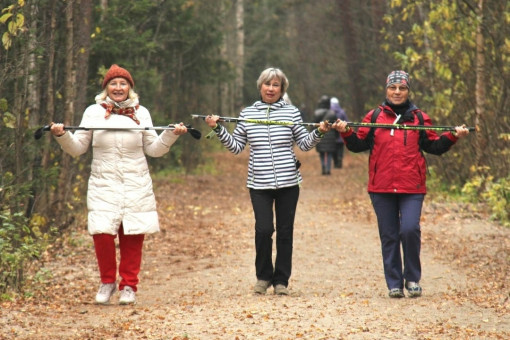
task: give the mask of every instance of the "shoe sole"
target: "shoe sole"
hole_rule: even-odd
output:
[[[109,299],[105,301],[104,302],[95,300],[94,303],[97,305],[108,305],[110,302],[111,297],[112,299],[113,294],[115,294],[115,292],[114,290],[110,296],[110,299]]]
[[[408,296],[411,298],[416,298],[421,296],[422,294],[422,292],[408,292]]]
[[[119,305],[135,305],[136,303],[136,301],[132,301],[134,302],[119,302]]]
[[[290,292],[287,287],[286,287],[282,285],[277,285],[274,290],[275,295],[290,295]]]
[[[110,304],[110,298],[109,300],[104,302],[100,302],[96,300],[94,303],[100,305],[106,305]]]
[[[256,294],[263,295],[267,294],[267,289],[268,288],[264,289],[260,287],[261,288],[256,287],[258,288],[254,288],[253,292]]]
[[[404,292],[402,290],[398,290],[396,288],[393,292],[393,290],[389,292],[388,296],[391,298],[404,298],[405,296]]]
[[[275,292],[275,295],[284,296],[286,296],[290,295],[290,292]]]
[[[402,295],[389,295],[390,298],[401,299],[399,298],[403,298],[406,296]]]

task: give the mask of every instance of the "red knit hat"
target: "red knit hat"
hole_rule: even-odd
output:
[[[105,76],[102,85],[103,90],[111,79],[118,77],[121,77],[127,80],[130,84],[133,89],[134,85],[134,82],[129,72],[125,69],[120,67],[116,64],[113,64],[107,72]]]

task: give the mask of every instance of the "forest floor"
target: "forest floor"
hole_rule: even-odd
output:
[[[45,275],[35,287],[32,297],[0,302],[0,339],[359,339],[510,339],[510,230],[490,222],[483,208],[426,197],[422,217],[422,278],[423,296],[419,298],[389,299],[384,279],[379,239],[375,218],[366,190],[367,159],[365,154],[346,154],[343,169],[334,169],[331,176],[321,176],[317,151],[297,153],[302,165],[303,182],[295,222],[293,271],[289,286],[291,296],[275,296],[271,289],[263,296],[251,293],[256,280],[254,266],[254,219],[248,192],[245,186],[248,151],[238,156],[225,152],[216,153],[216,173],[204,175],[178,175],[154,180],[162,232],[146,237],[136,305],[119,306],[117,293],[107,306],[93,304],[99,281],[91,237],[86,232],[85,224],[69,235],[63,249],[48,259],[44,266]]]

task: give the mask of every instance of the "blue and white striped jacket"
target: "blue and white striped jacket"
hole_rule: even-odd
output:
[[[302,151],[310,151],[320,140],[321,138],[316,128],[311,133],[302,125],[273,125],[257,124],[240,121],[231,135],[223,125],[215,132],[222,143],[231,153],[238,154],[243,151],[248,142],[250,146],[250,155],[248,169],[247,187],[254,189],[276,189],[298,185],[302,182],[302,177],[296,166],[296,158],[293,148],[294,142]],[[257,100],[253,105],[242,110],[239,118],[249,119],[283,121],[297,123],[302,123],[301,114],[297,108],[280,99],[277,103],[269,104]]]

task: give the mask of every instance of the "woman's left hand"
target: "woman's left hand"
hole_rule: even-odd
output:
[[[221,118],[217,115],[208,115],[205,119],[206,124],[210,127],[213,128],[215,128],[217,126],[219,118]]]
[[[182,135],[186,133],[187,133],[187,129],[185,125],[181,122],[182,123],[176,124],[175,123],[174,128],[173,133],[177,135]]]
[[[459,126],[455,127],[455,135],[457,138],[461,138],[467,136],[469,134],[469,130],[467,129],[465,124],[461,125],[463,126]]]
[[[321,122],[318,128],[318,129],[320,133],[324,134],[330,131],[332,126],[329,122],[325,121]]]

